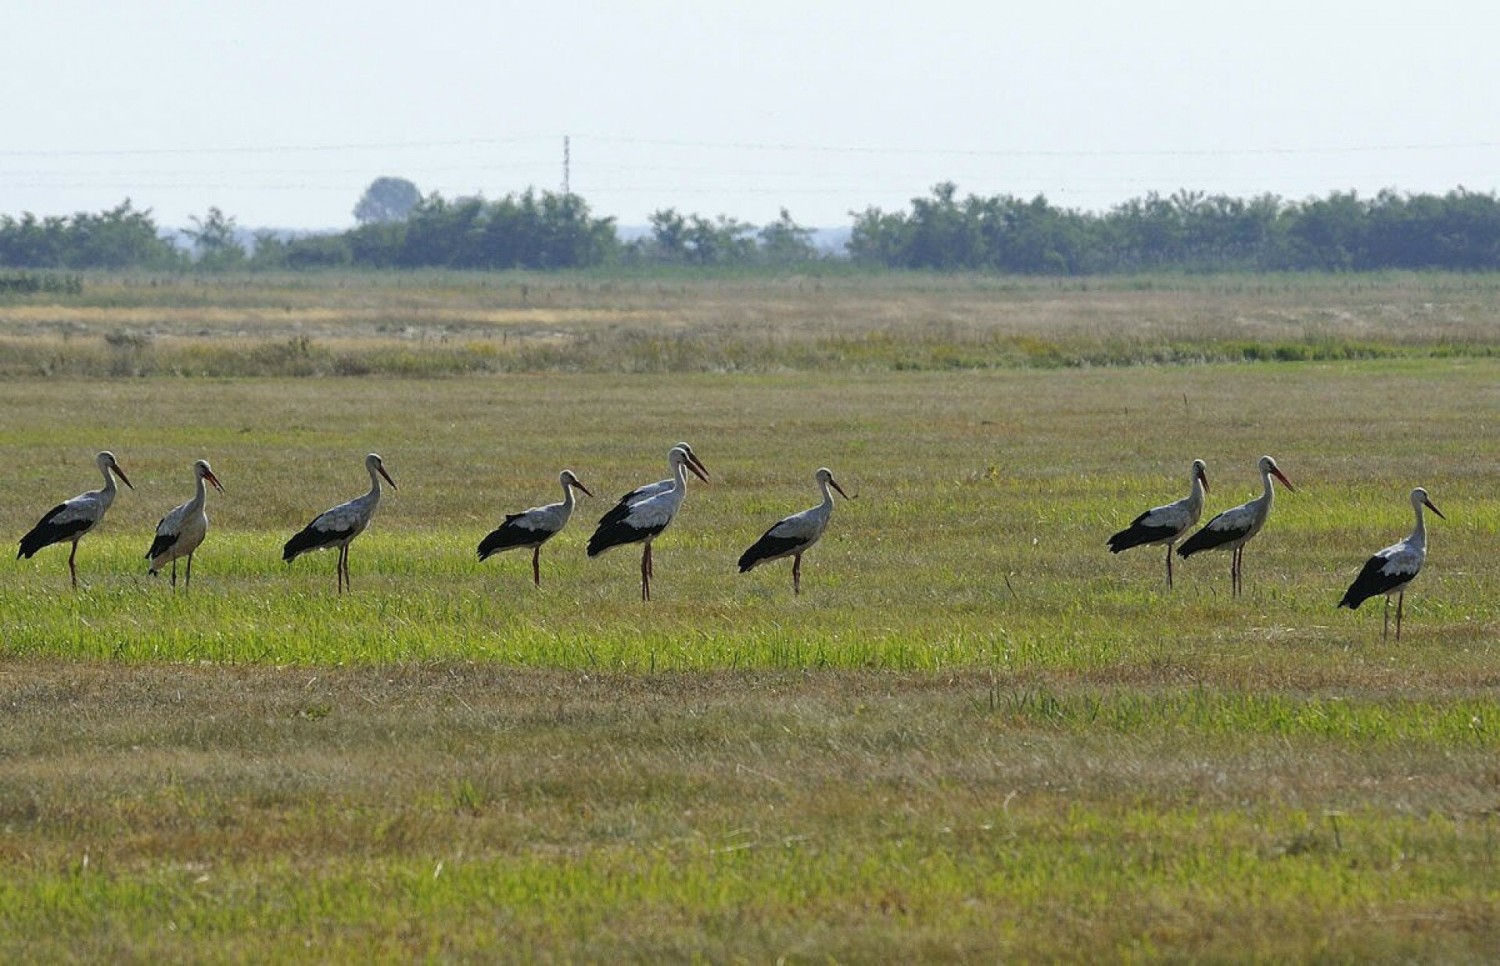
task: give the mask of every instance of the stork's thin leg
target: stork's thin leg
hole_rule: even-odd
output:
[[[340,595],[344,592],[346,577],[346,565],[347,543],[339,549],[336,567],[336,573],[338,584],[338,592]]]
[[[539,560],[540,546],[536,546],[533,551],[533,558],[532,562],[533,566],[534,585],[540,587]]]
[[[800,595],[800,568],[802,556],[800,552],[794,555],[793,575],[794,583],[794,595]]]
[[[1384,607],[1383,614],[1384,618],[1383,627],[1383,640],[1389,639],[1390,609],[1390,600],[1387,594],[1384,599]]]
[[[641,565],[642,595],[642,601],[649,601],[650,597],[650,590],[649,590],[651,567],[651,545],[648,541],[643,550]]]
[[[76,569],[75,558],[78,541],[73,541],[68,562],[70,570],[70,574],[73,590],[77,589]]]
[[[1173,544],[1169,542],[1166,548],[1166,566],[1168,585],[1170,590],[1173,585],[1173,564],[1172,560]]]
[[[177,579],[177,561],[175,557],[172,562],[172,568],[170,582],[171,587],[175,590]]]
[[[185,589],[190,588],[192,563],[193,559],[193,554],[191,551],[187,557],[185,576]]]
[[[1401,632],[1404,603],[1404,590],[1398,594],[1397,616],[1396,623],[1396,639],[1399,643]]]

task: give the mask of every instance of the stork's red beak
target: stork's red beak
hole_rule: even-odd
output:
[[[110,468],[128,488],[133,489],[133,486],[124,472],[116,462],[110,462]]]
[[[592,498],[594,495],[581,481],[574,477],[571,482],[571,485],[575,486],[584,493]]]
[[[224,488],[220,481],[212,471],[205,471],[204,476],[219,492],[224,493]]]
[[[1273,467],[1271,470],[1272,474],[1278,478],[1288,490],[1288,491],[1295,492],[1295,488],[1283,473],[1277,468]]]
[[[385,469],[383,465],[378,465],[377,469],[379,473],[386,481],[391,486],[393,490],[398,489],[397,485]]]

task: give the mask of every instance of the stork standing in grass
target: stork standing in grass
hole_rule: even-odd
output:
[[[17,558],[31,558],[37,551],[52,544],[70,541],[72,545],[68,561],[72,586],[76,590],[77,582],[75,557],[79,540],[101,522],[117,493],[115,475],[129,487],[133,487],[111,452],[104,451],[97,454],[95,462],[104,478],[104,486],[100,489],[80,494],[49,510],[33,528],[20,540]]]
[[[686,473],[690,471],[706,483],[708,478],[706,469],[681,446],[674,446],[669,452],[669,463],[672,473],[671,485],[667,489],[627,504],[623,499],[621,504],[604,515],[587,545],[587,556],[595,557],[614,547],[644,541],[641,563],[641,589],[643,602],[650,600],[650,581],[653,574],[652,557],[652,541],[671,524],[686,494]]]
[[[196,490],[191,500],[172,509],[159,521],[153,542],[144,556],[150,561],[149,573],[154,577],[169,561],[171,565],[171,587],[176,587],[178,558],[186,557],[185,587],[190,587],[193,555],[206,536],[208,521],[205,509],[206,497],[205,480],[222,493],[224,488],[206,460],[199,459],[194,464]]]
[[[1425,489],[1419,487],[1412,490],[1410,500],[1415,516],[1415,527],[1407,538],[1374,554],[1365,564],[1360,573],[1346,591],[1338,606],[1356,609],[1368,598],[1379,595],[1385,596],[1384,637],[1389,635],[1391,594],[1397,595],[1396,640],[1400,640],[1405,589],[1417,576],[1425,560],[1426,542],[1424,507],[1431,510],[1440,518],[1446,519],[1439,509],[1431,502]]]
[[[836,491],[844,498],[849,499],[828,468],[819,468],[815,473],[815,479],[822,492],[822,502],[816,506],[784,518],[772,526],[749,548],[740,557],[738,563],[739,572],[744,573],[763,563],[790,556],[794,559],[792,573],[795,595],[800,595],[800,570],[803,553],[819,540],[827,526],[834,506],[832,492]]]
[[[1273,476],[1284,484],[1292,493],[1295,489],[1271,456],[1262,456],[1259,461],[1259,469],[1263,479],[1263,492],[1261,496],[1220,513],[1184,542],[1177,552],[1185,558],[1204,550],[1228,550],[1232,552],[1231,561],[1232,595],[1238,597],[1242,589],[1242,557],[1244,545],[1262,529],[1268,518],[1273,502]]]
[[[563,470],[559,478],[564,494],[563,502],[530,508],[516,514],[507,514],[499,527],[487,535],[478,545],[478,557],[482,561],[499,552],[518,547],[533,548],[532,563],[534,584],[540,587],[539,555],[542,545],[562,530],[569,520],[575,505],[574,488],[592,497],[591,493],[571,470]]]
[[[1190,493],[1184,498],[1172,503],[1150,509],[1141,514],[1127,527],[1109,538],[1108,545],[1111,553],[1119,553],[1135,546],[1166,544],[1166,570],[1169,589],[1173,584],[1173,571],[1172,556],[1174,545],[1198,520],[1202,512],[1205,492],[1209,489],[1204,461],[1197,459],[1192,464],[1190,479]]]
[[[386,470],[379,455],[372,453],[365,457],[365,464],[371,479],[371,489],[361,496],[323,512],[284,544],[283,559],[288,563],[303,553],[313,550],[338,548],[337,576],[340,595],[349,586],[348,551],[349,545],[368,525],[378,505],[381,494],[380,479],[384,478],[394,491],[396,485]]]

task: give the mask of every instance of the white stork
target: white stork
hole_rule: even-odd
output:
[[[1166,544],[1166,568],[1169,589],[1173,584],[1172,554],[1174,545],[1198,520],[1202,511],[1205,493],[1209,488],[1204,460],[1194,459],[1191,469],[1189,495],[1178,501],[1149,509],[1138,516],[1129,526],[1110,537],[1108,543],[1110,551],[1116,554],[1135,546]]]
[[[1345,593],[1338,606],[1356,609],[1369,597],[1380,595],[1385,597],[1385,615],[1384,636],[1389,635],[1390,595],[1397,595],[1396,640],[1400,640],[1405,589],[1417,576],[1424,562],[1426,553],[1426,536],[1423,507],[1430,509],[1440,518],[1445,518],[1439,509],[1431,502],[1425,489],[1419,487],[1412,490],[1410,499],[1415,515],[1415,527],[1407,538],[1378,552],[1369,559]]]
[[[587,545],[587,555],[593,558],[614,547],[644,541],[641,565],[642,601],[650,600],[650,579],[652,575],[652,541],[672,522],[686,494],[686,472],[690,471],[706,483],[708,478],[706,469],[681,446],[674,446],[669,452],[669,465],[673,474],[669,488],[613,509],[604,515]]]
[[[380,481],[382,477],[396,490],[396,485],[385,469],[380,455],[372,453],[365,456],[365,464],[371,479],[371,489],[363,495],[325,511],[285,543],[283,553],[284,561],[290,562],[304,552],[338,547],[339,551],[337,567],[340,595],[350,585],[348,570],[348,546],[368,525],[378,505],[381,493]]]
[[[133,487],[111,452],[104,451],[97,454],[95,462],[104,478],[105,485],[100,489],[80,494],[49,510],[33,528],[20,540],[17,558],[31,558],[38,550],[53,544],[71,540],[72,547],[68,560],[72,585],[76,590],[77,584],[75,557],[79,540],[100,522],[116,496],[115,474],[129,487]]]
[[[1204,550],[1232,550],[1231,564],[1232,596],[1239,596],[1242,589],[1242,555],[1244,545],[1261,530],[1269,516],[1273,501],[1272,476],[1277,477],[1291,492],[1295,489],[1271,456],[1262,456],[1258,464],[1263,480],[1263,492],[1261,496],[1218,514],[1179,547],[1177,553],[1185,558]]]
[[[530,508],[519,513],[507,514],[500,526],[482,539],[477,548],[478,556],[481,561],[499,552],[518,547],[529,547],[533,549],[532,562],[534,585],[540,586],[539,555],[542,545],[562,530],[569,520],[575,505],[575,488],[592,497],[593,495],[571,470],[563,470],[559,477],[564,495],[563,502]]]
[[[666,492],[674,487],[675,479],[669,478],[638,487],[621,496],[615,504],[601,516],[598,522],[600,526],[616,522],[627,514],[632,505],[653,496]],[[689,444],[685,442],[678,442],[671,448],[682,450],[690,465],[697,468],[700,476],[707,473],[706,468],[696,455]]]
[[[209,482],[220,492],[224,492],[223,486],[206,460],[199,459],[194,464],[196,490],[191,500],[172,509],[159,521],[153,542],[144,556],[150,561],[149,573],[154,577],[169,561],[172,565],[171,584],[175,589],[177,574],[177,559],[186,556],[185,586],[190,587],[193,555],[205,538],[208,522],[205,510],[206,494],[205,480]]]
[[[826,467],[815,471],[815,479],[822,492],[822,502],[816,506],[784,518],[772,526],[749,548],[740,557],[738,563],[739,572],[744,573],[764,563],[791,555],[794,559],[792,571],[795,595],[800,594],[800,568],[803,553],[819,540],[827,526],[834,506],[832,491],[837,491],[845,500],[849,498]]]

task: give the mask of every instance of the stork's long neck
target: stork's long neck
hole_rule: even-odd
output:
[[[372,504],[378,502],[381,492],[380,480],[378,470],[376,465],[372,463],[367,465],[368,472],[371,478],[371,489],[366,495],[366,500]]]
[[[190,512],[195,512],[199,510],[204,506],[206,499],[206,490],[205,477],[200,473],[195,474],[196,480],[196,487],[194,496],[188,506]]]
[[[1413,500],[1413,505],[1415,516],[1415,524],[1413,532],[1408,539],[1408,543],[1425,549],[1425,516],[1423,503]]]
[[[686,485],[686,464],[682,461],[678,460],[673,462],[674,482],[674,489],[679,493],[685,493]]]
[[[823,497],[821,507],[822,510],[825,515],[831,512],[834,505],[834,498],[829,480],[819,478],[819,483]]]
[[[1192,475],[1188,503],[1189,509],[1195,518],[1200,514],[1205,497],[1205,492],[1201,476],[1195,471]]]
[[[570,516],[575,506],[575,495],[573,491],[573,487],[570,483],[564,482],[562,486],[564,492],[563,509],[564,518]]]
[[[1272,475],[1269,469],[1262,470],[1264,491],[1260,499],[1268,511],[1273,501],[1274,493],[1274,489],[1272,481]]]
[[[108,463],[100,463],[100,469],[104,479],[104,485],[100,493],[102,499],[106,507],[111,504],[117,493],[117,487],[113,473]]]

